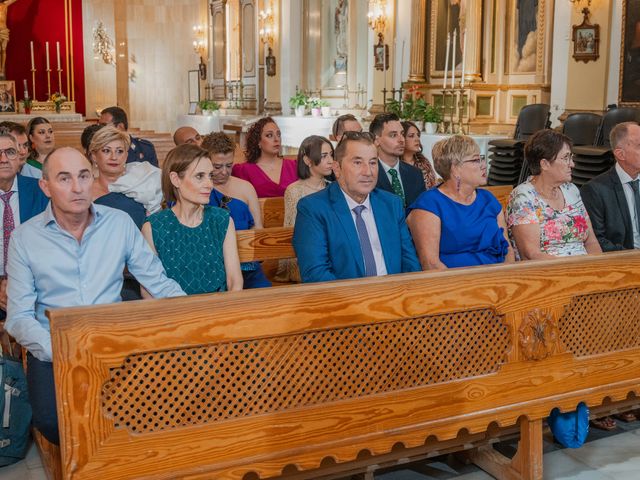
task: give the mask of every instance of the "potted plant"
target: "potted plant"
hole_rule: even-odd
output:
[[[214,114],[214,112],[218,112],[220,108],[220,104],[218,102],[211,100],[201,100],[198,104],[201,110],[203,115],[210,116]]]
[[[392,100],[388,100],[386,106],[385,111],[387,112],[396,114],[399,118],[402,118],[403,113],[402,112],[403,108],[403,104],[399,101],[394,99],[390,99]]]
[[[329,103],[327,100],[321,99],[319,103],[321,111],[322,117],[330,117],[331,115],[331,108]]]
[[[291,108],[293,108],[296,116],[304,116],[306,107],[308,102],[308,97],[305,93],[301,91],[297,91],[295,95],[289,99],[289,104]]]
[[[56,113],[60,113],[61,111],[61,106],[67,99],[64,95],[58,92],[56,92],[51,95],[50,100],[50,101],[54,103]]]
[[[425,116],[427,111],[430,107],[424,98],[420,96],[414,100],[413,105],[412,117],[409,119],[415,122],[421,132],[424,130]]]
[[[313,97],[309,98],[308,102],[309,108],[310,106],[312,116],[317,117],[321,116],[321,99],[317,97]]]
[[[442,121],[442,114],[440,108],[431,105],[427,105],[423,117],[425,124],[425,129],[426,133],[431,134],[435,134],[437,130],[438,126]]]
[[[23,110],[24,108],[24,113],[28,115],[31,113],[31,109],[32,107],[33,101],[31,98],[27,97],[22,100]]]

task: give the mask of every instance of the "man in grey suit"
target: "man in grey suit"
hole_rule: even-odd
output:
[[[404,207],[410,206],[425,189],[422,173],[419,169],[406,163],[401,160],[404,150],[404,138],[402,125],[397,115],[390,113],[377,114],[370,125],[369,131],[376,137],[374,143],[377,148],[379,163],[379,173],[376,188],[388,191],[397,195],[402,199]]]
[[[610,251],[640,248],[640,126],[634,122],[625,122],[615,126],[610,133],[610,142],[616,162],[614,167],[590,181],[581,188],[581,195],[585,206],[590,216],[594,231],[603,251]]]

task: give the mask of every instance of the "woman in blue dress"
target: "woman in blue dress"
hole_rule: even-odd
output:
[[[176,281],[187,294],[207,293],[242,289],[243,283],[237,248],[234,223],[227,210],[208,205],[213,187],[213,167],[208,152],[195,145],[185,144],[172,149],[168,154],[162,168],[162,188],[165,199],[172,207],[151,215],[143,226],[142,233],[163,264],[168,276]]]
[[[432,153],[436,171],[444,181],[437,187],[426,191],[410,206],[407,220],[423,270],[433,269],[440,270],[449,268],[491,264],[514,261],[514,255],[507,238],[506,224],[501,205],[491,193],[478,187],[487,183],[487,164],[474,140],[465,135],[454,135],[435,144]]]

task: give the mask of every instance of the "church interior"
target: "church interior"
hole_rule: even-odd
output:
[[[41,117],[54,130],[56,149],[71,147],[91,159],[94,151],[82,142],[85,130],[101,124],[115,105],[126,112],[124,131],[133,138],[154,149],[157,176],[179,146],[178,132],[193,131],[200,140],[220,131],[233,141],[233,171],[250,160],[255,127],[266,119],[279,130],[275,157],[294,166],[309,155],[308,136],[322,136],[336,162],[341,148],[336,128],[338,118],[353,120],[376,139],[375,118],[394,113],[407,133],[413,126],[428,170],[446,186],[452,171],[441,172],[436,151],[449,138],[470,138],[476,156],[459,164],[484,162],[484,181],[472,188],[492,192],[506,237],[503,258],[532,259],[507,265],[418,273],[405,269],[373,278],[307,283],[302,266],[283,281],[282,264],[301,255],[285,194],[256,195],[259,222],[243,230],[236,221],[237,247],[235,263],[261,265],[271,288],[237,291],[133,302],[48,304],[60,441],[58,446],[34,427],[25,460],[0,468],[0,480],[125,478],[382,480],[483,479],[640,479],[640,274],[640,203],[630,207],[631,246],[607,249],[599,236],[614,220],[599,218],[586,206],[601,247],[559,260],[535,259],[507,233],[515,190],[533,176],[546,178],[547,156],[536,165],[529,160],[529,138],[543,131],[558,132],[567,143],[567,183],[584,196],[590,182],[616,168],[615,125],[640,122],[640,0],[0,0],[0,121],[25,125],[30,141],[32,120]],[[410,212],[409,189],[392,176],[387,183]],[[366,271],[367,255],[356,213],[357,249]],[[416,240],[418,270],[430,265]],[[218,206],[225,209],[234,196],[221,189]],[[342,184],[338,175],[320,183],[323,189]],[[310,235],[308,250],[326,248]],[[315,233],[321,221],[318,215],[307,224]],[[625,198],[639,201],[637,186]],[[410,234],[421,231],[407,218]],[[25,368],[29,345],[22,342]],[[640,145],[634,146],[640,173]]]

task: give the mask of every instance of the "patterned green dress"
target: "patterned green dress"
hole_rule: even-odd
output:
[[[223,255],[223,244],[229,224],[229,213],[221,208],[204,206],[203,220],[198,227],[188,227],[181,224],[171,209],[163,210],[152,215],[148,219],[152,228],[153,242],[168,276],[176,281],[188,295],[223,291],[227,289]]]

